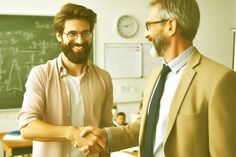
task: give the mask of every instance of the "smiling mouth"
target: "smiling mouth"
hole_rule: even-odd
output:
[[[77,51],[83,51],[87,48],[85,46],[79,45],[81,46],[75,45],[71,47],[73,48],[73,49]]]

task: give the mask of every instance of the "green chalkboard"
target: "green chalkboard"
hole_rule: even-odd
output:
[[[54,30],[52,25],[53,21],[53,17],[49,16],[40,16],[6,15],[0,15],[0,80],[0,109],[20,108],[22,104],[23,95],[25,91],[25,83],[28,75],[33,66],[44,63],[48,60],[56,57],[61,51],[60,46],[56,39]]]

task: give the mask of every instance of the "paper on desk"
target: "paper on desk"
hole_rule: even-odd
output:
[[[111,155],[111,157],[122,157],[120,156],[125,157],[136,157],[130,154],[128,154],[124,152],[112,152]]]
[[[126,152],[130,152],[130,153],[134,152],[138,152],[139,151],[139,147],[137,145],[136,147],[132,147],[130,148],[121,150],[121,151]]]
[[[18,135],[14,135],[6,134],[5,136],[4,134],[3,140],[6,140],[4,141],[9,140],[23,140],[22,136]]]

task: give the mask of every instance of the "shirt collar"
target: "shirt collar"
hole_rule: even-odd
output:
[[[186,64],[192,53],[194,48],[195,47],[191,46],[188,48],[182,53],[173,60],[167,64],[174,73],[176,73]],[[164,61],[163,59],[163,63],[165,63]]]
[[[67,75],[67,71],[62,62],[62,53],[60,53],[57,59],[57,63],[59,71],[61,77],[63,77]],[[83,73],[87,72],[88,70],[89,72],[89,69],[91,62],[88,60],[86,64],[83,69]]]

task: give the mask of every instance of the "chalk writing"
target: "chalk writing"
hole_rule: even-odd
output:
[[[33,66],[44,63],[48,60],[56,57],[61,51],[57,41],[55,37],[55,33],[52,26],[53,21],[53,17],[41,16],[28,16],[6,15],[0,15],[0,19],[2,24],[0,26],[0,109],[9,108],[17,108],[21,107],[22,100],[25,89],[24,85],[27,79],[29,73]]]

